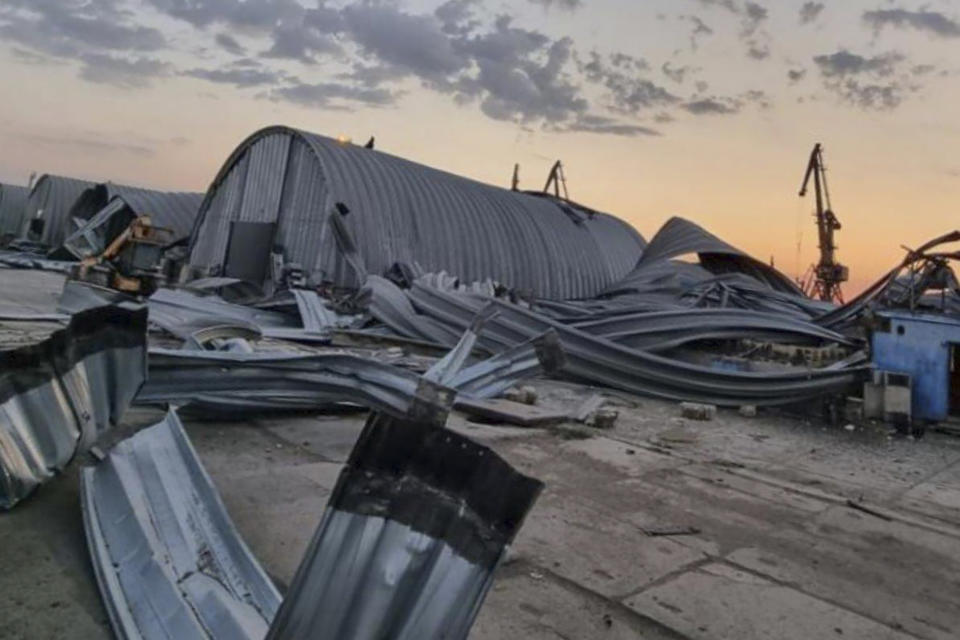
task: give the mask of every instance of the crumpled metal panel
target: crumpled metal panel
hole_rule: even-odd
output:
[[[734,272],[746,274],[776,290],[787,293],[800,294],[800,290],[792,280],[775,269],[725,242],[694,223],[679,217],[673,217],[665,223],[645,248],[642,256],[631,273],[605,290],[607,294],[631,290],[635,282],[640,283],[646,281],[645,270],[658,263],[689,254],[698,254],[702,266],[711,273],[718,274]]]
[[[738,309],[693,309],[619,315],[598,320],[581,321],[570,325],[592,335],[601,336],[623,345],[650,352],[664,351],[697,341],[711,339],[740,339],[771,340],[788,343],[801,344],[834,343],[853,346],[857,343],[840,334],[812,323],[785,315]]]
[[[315,291],[302,289],[292,289],[291,293],[294,297],[302,322],[304,332],[314,334],[325,334],[336,328],[349,328],[357,324],[359,317],[350,315],[341,315],[329,308]]]
[[[188,404],[222,412],[238,412],[255,409],[310,409],[346,401],[401,415],[409,413],[411,400],[417,395],[419,376],[410,371],[357,356],[338,354],[297,354],[270,352],[241,353],[237,352],[151,349],[149,357],[149,378],[136,399],[142,403]]]
[[[91,182],[49,174],[45,174],[38,179],[31,192],[26,205],[23,223],[19,232],[20,237],[26,237],[30,222],[40,214],[45,223],[40,239],[41,243],[49,247],[58,247],[67,236],[75,230],[70,217],[70,210],[83,192],[95,184]]]
[[[231,320],[259,327],[264,335],[270,335],[275,330],[299,329],[295,320],[281,313],[230,303],[214,295],[201,295],[181,289],[172,289],[160,288],[147,301],[150,312],[150,322],[175,335],[184,337],[198,326],[204,326],[214,319]]]
[[[276,311],[231,303],[213,294],[200,295],[192,290],[160,288],[147,301],[151,325],[182,339],[188,340],[196,333],[212,327],[234,325],[266,337],[312,343],[329,343],[331,329],[351,325],[357,321],[357,317],[340,315],[326,308],[314,292],[305,291],[296,299],[302,326],[292,316]],[[129,295],[108,288],[69,279],[65,284],[58,303],[58,310],[67,314],[97,306],[133,301]]]
[[[76,266],[76,262],[45,259],[36,253],[27,253],[8,252],[4,253],[0,253],[0,264],[6,267],[21,269],[31,269],[57,272],[67,274],[71,272]]]
[[[231,220],[250,219],[251,210],[243,205],[247,183],[277,183],[260,173],[279,172],[284,186],[280,206],[281,212],[293,211],[286,203],[303,195],[311,217],[323,223],[305,225],[295,216],[285,217],[269,206],[257,211],[256,221],[278,221],[277,241],[283,247],[286,261],[301,264],[315,285],[325,281],[351,289],[361,284],[336,247],[330,228],[335,203],[344,203],[351,212],[342,219],[357,244],[362,260],[370,274],[383,275],[394,263],[417,264],[427,271],[446,270],[469,282],[491,278],[511,288],[552,299],[592,297],[626,275],[637,262],[644,243],[642,237],[625,222],[605,214],[571,216],[555,201],[486,185],[382,153],[285,127],[272,127],[255,133],[232,154],[215,180],[205,200],[192,235],[190,264],[207,276],[224,264],[226,230]],[[272,148],[282,139],[293,139],[288,161],[265,164],[252,162],[262,144]],[[299,239],[292,238],[286,225],[295,224]]]
[[[272,410],[313,410],[342,402],[350,402],[395,415],[410,415],[412,402],[420,398],[429,400],[440,386],[446,386],[467,397],[480,399],[493,397],[524,379],[560,370],[564,357],[555,335],[549,332],[506,349],[490,358],[465,367],[462,359],[445,371],[443,379],[432,381],[408,370],[368,358],[343,354],[293,354],[286,352],[264,352],[179,350],[152,348],[149,353],[149,378],[137,397],[137,402],[149,404],[167,403],[221,413]]]
[[[380,276],[368,275],[362,294],[369,295],[368,310],[372,317],[395,330],[403,336],[442,345],[451,345],[458,339],[458,332],[438,322],[417,313],[402,289],[392,282]]]
[[[81,497],[87,541],[100,590],[116,634],[122,639],[190,639],[261,640],[280,605],[281,596],[237,532],[207,472],[203,468],[175,412],[171,411],[161,422],[118,444],[99,465],[84,470],[81,479]]]
[[[88,220],[118,198],[131,209],[135,216],[149,215],[153,225],[172,229],[178,239],[189,235],[204,197],[203,193],[175,192],[168,192],[146,189],[107,182],[92,186],[84,191],[77,199],[71,209],[70,217]]]
[[[465,639],[492,582],[493,572],[543,487],[541,483],[516,471],[493,451],[455,433],[416,422],[372,414],[334,490],[322,520],[267,637],[271,640],[326,638],[341,640],[418,640],[430,638]]]
[[[544,485],[523,475],[489,449],[429,422],[372,414],[346,465],[284,601],[242,540],[173,410],[164,420],[119,444],[96,466],[82,471],[81,496],[87,541],[100,590],[116,635],[129,640],[238,640],[324,638],[347,640],[466,638],[492,582],[494,570]]]
[[[105,431],[117,424],[146,377],[146,311],[104,307],[82,312],[72,317],[68,326],[38,344],[0,353],[0,508],[10,508],[64,468],[79,450],[87,448]]]
[[[843,391],[864,378],[869,368],[858,366],[842,369],[801,369],[767,372],[745,372],[727,371],[685,362],[622,346],[602,337],[594,336],[518,306],[493,300],[499,313],[488,321],[480,342],[493,352],[511,346],[551,329],[557,331],[566,359],[563,373],[579,379],[639,394],[673,400],[703,402],[726,406],[787,404],[830,393]],[[408,295],[419,312],[457,328],[468,327],[476,313],[488,303],[487,299],[439,292],[416,282]]]
[[[0,237],[10,235],[15,236],[19,234],[22,227],[27,202],[30,192],[30,188],[7,184],[0,184]]]

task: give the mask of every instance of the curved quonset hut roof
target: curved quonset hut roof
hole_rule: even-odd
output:
[[[71,209],[70,217],[85,219],[89,219],[104,208],[115,198],[121,198],[136,216],[149,215],[155,225],[173,229],[177,237],[189,236],[204,197],[203,193],[173,192],[165,192],[109,183],[101,183],[86,189],[78,198]]]
[[[314,285],[324,282],[346,287],[357,287],[359,278],[348,263],[349,241],[337,240],[336,226],[342,221],[367,272],[381,275],[396,263],[418,265],[427,271],[445,270],[468,282],[491,278],[507,286],[545,298],[560,299],[592,297],[624,276],[637,264],[645,240],[627,223],[606,214],[591,214],[557,201],[494,187],[373,150],[340,143],[329,138],[284,127],[271,127],[253,134],[232,154],[212,185],[203,204],[192,235],[190,264],[197,275],[224,274],[232,222],[276,223],[272,246],[283,251],[285,262],[299,264]],[[347,206],[348,214],[334,213],[338,202]]]
[[[697,254],[702,267],[714,274],[737,273],[747,275],[777,291],[788,294],[802,295],[801,291],[792,280],[777,270],[727,243],[694,223],[680,217],[672,217],[663,225],[644,250],[643,255],[633,270],[621,281],[608,288],[605,293],[610,294],[640,289],[649,282],[651,273],[663,267],[665,262],[684,255]]]
[[[0,235],[19,235],[23,223],[26,203],[30,193],[30,188],[6,184],[0,184]]]
[[[44,174],[35,184],[28,199],[19,236],[26,236],[30,222],[39,215],[44,221],[42,233],[38,239],[42,243],[52,247],[59,246],[68,234],[74,230],[70,220],[70,211],[82,192],[96,184],[92,182],[48,174]]]

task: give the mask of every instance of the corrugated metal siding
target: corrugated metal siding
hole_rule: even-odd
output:
[[[285,180],[291,138],[287,136],[270,136],[249,150],[249,168],[240,207],[239,220],[253,222],[275,222],[280,208],[281,194]]]
[[[149,215],[155,225],[173,229],[178,239],[190,235],[205,194],[184,192],[165,192],[109,183],[102,183],[84,191],[72,208],[70,216],[85,219],[90,219],[116,197],[122,198],[136,215]]]
[[[226,177],[212,193],[208,193],[195,224],[191,239],[191,245],[195,245],[192,254],[191,264],[206,270],[214,270],[224,264],[230,222],[237,219],[245,186],[249,156],[245,151],[238,159]]]
[[[324,276],[326,266],[322,258],[335,252],[335,245],[327,227],[326,182],[317,178],[319,166],[309,146],[298,138],[292,138],[289,158],[278,219],[277,242],[284,247],[288,256],[297,256],[296,262],[316,281],[331,279]]]
[[[25,209],[30,192],[30,188],[13,185],[4,184],[0,186],[0,235],[19,234],[23,224]]]
[[[309,215],[324,220],[335,202],[344,202],[352,212],[344,218],[369,272],[380,275],[396,262],[417,263],[427,271],[445,270],[467,281],[493,279],[541,297],[557,299],[592,297],[627,274],[639,260],[645,241],[627,223],[602,213],[591,218],[578,210],[579,225],[553,201],[490,186],[379,152],[340,143],[329,138],[276,126],[253,135],[229,159],[208,194],[192,239],[191,265],[203,269],[222,264],[226,244],[209,235],[228,231],[210,220],[224,219],[229,198],[221,191],[242,188],[249,196],[273,201],[275,184],[285,184],[284,190],[296,189],[296,195],[285,195],[279,233],[289,261],[316,266],[313,276],[322,276],[341,286],[355,286],[355,280],[336,250],[327,224],[298,228]],[[296,176],[287,176],[287,157],[278,137],[304,142],[318,161],[311,170],[305,154],[294,143],[289,163]],[[242,208],[246,218],[272,222],[275,214],[260,204]],[[255,157],[243,188],[235,184],[236,174],[244,172],[247,157]]]
[[[51,247],[58,247],[67,236],[75,230],[70,220],[70,212],[74,204],[83,192],[96,184],[92,182],[48,174],[44,174],[36,183],[28,199],[20,232],[20,236],[26,236],[29,221],[36,217],[39,211],[43,210],[44,228],[40,241]]]

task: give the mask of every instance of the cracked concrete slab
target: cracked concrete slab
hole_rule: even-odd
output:
[[[767,640],[774,637],[780,640],[801,640],[835,638],[862,640],[908,640],[908,635],[855,613],[747,572],[716,563],[686,573],[667,583],[646,591],[627,600],[627,606],[656,619],[694,640]]]

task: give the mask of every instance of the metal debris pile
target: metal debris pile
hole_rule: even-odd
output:
[[[498,189],[367,149],[281,126],[256,132],[231,155],[206,194],[170,194],[44,175],[29,192],[0,189],[0,227],[8,242],[0,258],[3,267],[69,272],[56,315],[32,318],[66,325],[47,338],[0,354],[0,507],[10,509],[75,460],[88,463],[82,474],[83,519],[93,565],[115,632],[123,638],[465,638],[491,584],[493,572],[542,487],[491,452],[444,427],[451,408],[498,417],[504,393],[531,377],[550,376],[688,404],[708,419],[723,405],[753,416],[758,408],[846,396],[870,378],[868,339],[876,312],[904,308],[954,316],[960,312],[960,285],[948,263],[960,255],[938,249],[960,239],[956,231],[910,251],[901,264],[846,305],[813,300],[785,275],[685,219],[671,218],[648,242],[627,223],[559,196]],[[180,420],[179,413],[234,416],[256,413],[323,412],[346,407],[372,411],[287,594],[283,598],[236,531]],[[117,428],[130,404],[167,407],[166,418],[102,452],[97,443]],[[600,428],[617,420],[593,403],[574,419]],[[531,409],[525,419],[531,424],[557,418]]]
[[[148,306],[119,300],[118,293],[70,282],[63,297],[71,305],[83,299],[90,307],[42,320],[68,324],[39,343],[3,353],[3,422],[0,426],[0,506],[9,509],[76,459],[89,461],[80,478],[84,526],[99,587],[117,637],[158,638],[465,638],[490,586],[495,569],[543,485],[515,470],[495,453],[444,427],[448,412],[459,403],[493,397],[528,377],[553,373],[564,361],[554,333],[548,332],[488,358],[476,358],[473,349],[494,312],[480,313],[444,357],[388,362],[368,350],[320,348],[312,338],[303,345],[263,337],[231,317],[202,316],[213,322],[187,332],[183,323],[154,327],[149,343],[179,340],[167,328],[174,325],[182,336],[177,347],[148,345]],[[240,412],[321,411],[343,404],[371,409],[370,417],[339,480],[290,590],[282,597],[238,534],[180,421],[177,408],[229,416]],[[169,406],[165,419],[124,439],[105,454],[97,446],[119,423],[131,403]],[[97,305],[98,293],[113,299]]]

